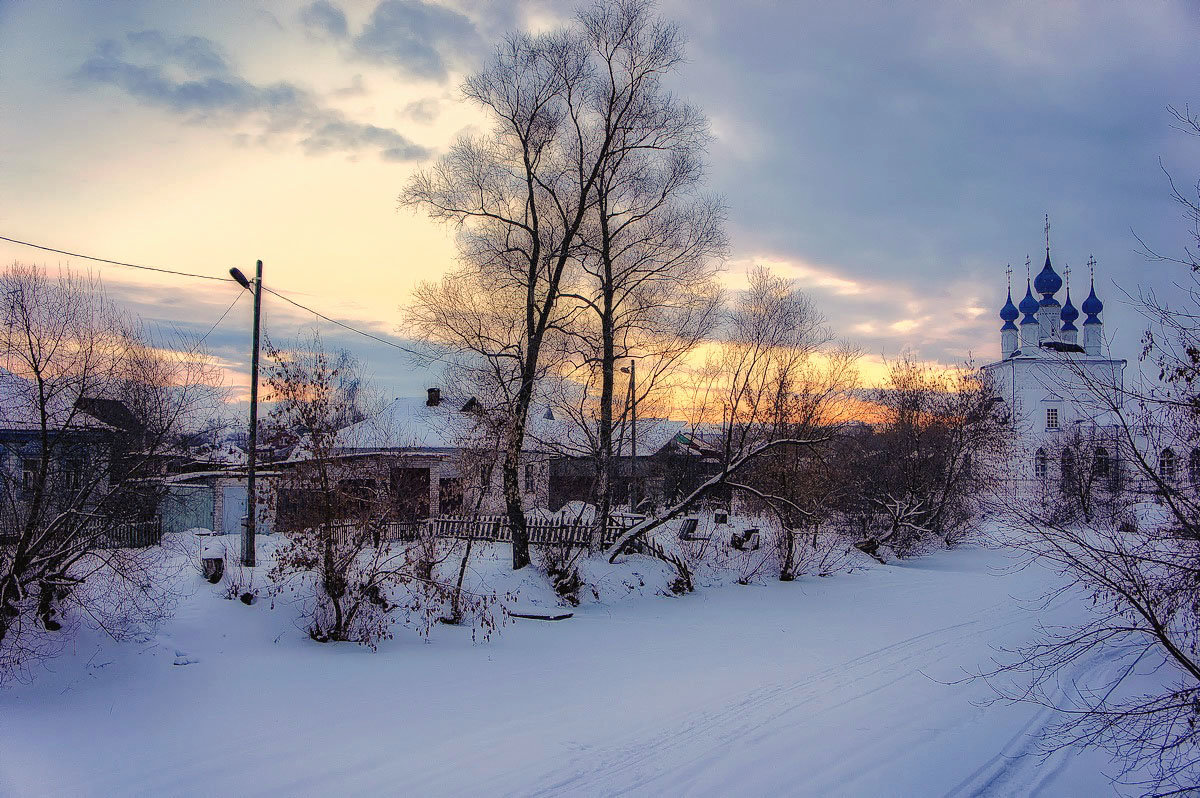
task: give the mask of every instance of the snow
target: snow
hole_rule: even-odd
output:
[[[678,598],[661,595],[672,574],[660,562],[633,556],[613,569],[588,559],[581,569],[597,586],[565,621],[512,620],[486,643],[473,644],[466,628],[438,627],[428,642],[402,628],[376,652],[349,644],[318,644],[305,638],[292,605],[264,598],[253,606],[220,598],[224,585],[211,586],[189,571],[179,612],[155,634],[121,644],[82,629],[71,653],[51,663],[34,681],[0,691],[0,795],[248,795],[399,794],[412,795],[744,795],[767,794],[912,795],[1110,794],[1104,754],[1067,750],[1039,764],[1032,737],[1052,719],[1033,705],[984,704],[991,690],[979,680],[956,683],[967,671],[986,670],[995,648],[1030,641],[1039,620],[1072,620],[1086,611],[1080,597],[1065,593],[1036,614],[1027,603],[1058,583],[1056,575],[1035,565],[1020,570],[1005,551],[967,547],[905,562],[790,583],[715,586]],[[517,596],[521,607],[558,606],[545,578],[533,570],[504,572],[507,549],[490,545],[474,566],[475,579]]]

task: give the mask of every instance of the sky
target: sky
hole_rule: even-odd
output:
[[[945,364],[996,359],[1008,264],[1019,300],[1029,256],[1036,272],[1045,258],[1043,216],[1049,213],[1051,255],[1060,272],[1070,265],[1076,303],[1086,295],[1086,261],[1093,256],[1113,356],[1136,359],[1142,322],[1126,296],[1148,289],[1170,298],[1174,272],[1139,253],[1138,237],[1160,252],[1178,254],[1190,235],[1169,194],[1167,172],[1186,187],[1200,178],[1200,141],[1174,130],[1167,106],[1200,106],[1200,5],[1190,2],[902,3],[662,1],[659,8],[688,38],[687,57],[671,88],[709,114],[714,132],[707,181],[729,206],[730,254],[722,280],[737,291],[754,265],[766,264],[812,295],[834,329],[876,362],[907,352],[918,359]],[[77,253],[216,276],[264,260],[264,284],[330,316],[402,346],[401,309],[413,287],[454,268],[454,232],[396,204],[413,170],[432,162],[460,132],[483,129],[487,121],[460,98],[458,87],[509,29],[546,29],[569,19],[576,4],[557,0],[397,0],[192,3],[0,0],[0,235]],[[251,302],[230,283],[175,277],[98,264],[0,241],[0,260],[97,269],[111,294],[164,334],[211,332],[206,342],[238,392],[248,383]],[[350,347],[385,393],[414,396],[439,380],[401,351],[341,329],[267,295],[263,329],[275,341],[288,341],[316,324],[329,345]]]

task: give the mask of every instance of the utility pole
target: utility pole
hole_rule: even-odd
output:
[[[638,472],[637,449],[637,405],[636,382],[636,360],[631,358],[630,363],[631,424],[631,457],[630,511],[636,513],[638,501]]]
[[[257,408],[260,337],[261,300],[263,263],[259,259],[256,263],[256,276],[253,284],[254,300],[252,345],[250,414],[247,477],[246,519],[242,539],[241,561],[244,566],[251,567],[256,566],[256,466],[257,444]],[[251,285],[239,269],[234,268],[229,271],[234,279],[245,289],[250,289]]]

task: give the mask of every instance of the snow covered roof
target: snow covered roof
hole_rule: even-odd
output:
[[[483,440],[484,433],[479,424],[480,417],[469,409],[471,398],[443,398],[438,405],[430,406],[424,397],[401,397],[392,400],[380,412],[339,431],[335,444],[343,453],[406,450],[447,451],[458,448],[490,444]],[[530,410],[526,428],[525,450],[556,454],[583,454],[591,450],[585,435],[576,422],[557,418],[543,405],[535,404]],[[688,431],[688,422],[668,419],[638,419],[638,453],[647,456],[659,451],[678,436]],[[631,454],[629,429],[627,424],[620,441],[613,440],[619,456]]]
[[[40,414],[35,397],[34,383],[0,367],[0,429],[11,430],[36,430],[41,428]],[[86,412],[90,405],[86,399],[80,399],[77,406],[77,398],[72,391],[60,391],[50,396],[46,408],[51,426],[55,428],[66,427],[77,429],[108,430],[116,428]]]
[[[469,414],[461,413],[459,404],[447,399],[435,406],[429,406],[423,397],[398,397],[388,403],[380,412],[340,430],[336,438],[336,446],[341,449],[363,450],[410,449],[448,449],[456,447],[471,427]]]

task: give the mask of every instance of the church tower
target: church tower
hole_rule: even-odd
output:
[[[1038,351],[1040,326],[1037,317],[1039,309],[1039,304],[1032,294],[1028,277],[1026,296],[1021,301],[1018,308],[1024,316],[1020,324],[1020,353],[1034,354]]]
[[[1039,303],[1038,319],[1039,327],[1039,343],[1058,339],[1061,314],[1061,307],[1054,295],[1063,287],[1063,280],[1055,271],[1051,263],[1049,240],[1050,223],[1047,216],[1045,225],[1046,243],[1046,256],[1043,269],[1036,277],[1033,284],[1034,290],[1043,296]]]
[[[1011,296],[1011,276],[1012,270],[1010,266],[1007,270],[1009,283],[1007,299],[999,314],[1004,323],[1001,329],[1001,348],[1002,358],[1009,358],[1018,349],[1018,328],[1014,322],[1019,316],[1019,311],[1012,301]]]
[[[1092,273],[1090,283],[1090,293],[1081,305],[1081,309],[1086,316],[1084,323],[1084,340],[1083,349],[1087,355],[1099,357],[1101,353],[1102,337],[1102,322],[1099,317],[1103,309],[1103,304],[1096,296],[1094,288],[1094,273],[1095,259],[1091,258],[1088,265]]]
[[[1065,303],[1062,308],[1060,317],[1062,322],[1060,333],[1062,341],[1067,344],[1078,344],[1078,329],[1074,323],[1079,318],[1079,312],[1073,305],[1070,296],[1069,283],[1068,281]]]
[[[1049,245],[1049,222],[1047,217],[1046,228],[1046,258],[1042,269],[1032,280],[1028,274],[1030,261],[1027,257],[1027,286],[1025,295],[1017,306],[1013,305],[1011,287],[1011,266],[1006,271],[1008,286],[1006,300],[998,315],[1002,321],[1000,347],[1002,361],[1017,357],[1034,358],[1053,354],[1097,358],[1102,356],[1103,339],[1101,315],[1103,305],[1096,295],[1094,284],[1095,258],[1089,258],[1088,264],[1092,278],[1088,296],[1078,308],[1073,304],[1069,286],[1070,268],[1065,269],[1066,282],[1055,270],[1052,264]],[[1066,285],[1065,304],[1061,306],[1054,295]],[[1080,316],[1084,314],[1082,342],[1076,323]],[[1041,294],[1040,302],[1034,295]]]

